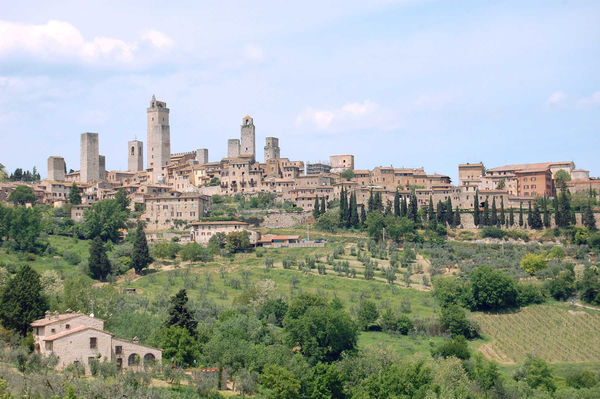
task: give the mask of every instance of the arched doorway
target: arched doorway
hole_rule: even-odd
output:
[[[128,360],[128,366],[134,366],[139,364],[140,360],[140,358],[138,354],[133,353],[129,355]]]
[[[152,353],[148,353],[144,355],[144,365],[152,365],[155,361],[155,357]]]

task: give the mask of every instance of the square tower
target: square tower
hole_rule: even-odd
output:
[[[240,140],[238,139],[228,139],[228,153],[227,157],[230,158],[238,158],[240,155]]]
[[[98,133],[81,133],[80,170],[80,182],[85,183],[99,181],[100,178],[99,173],[99,142]]]
[[[143,142],[138,140],[128,141],[128,172],[136,172],[143,171]]]
[[[201,165],[208,163],[208,149],[204,148],[202,149],[197,149],[196,152],[196,156],[195,160]]]
[[[106,180],[106,159],[104,155],[99,155],[99,179],[102,180]]]
[[[55,181],[64,181],[65,177],[66,165],[63,157],[53,156],[48,157],[48,179]]]
[[[248,115],[243,118],[241,127],[241,131],[240,156],[248,156],[255,157],[255,127],[253,123],[253,118]]]
[[[170,160],[170,137],[169,110],[166,106],[166,102],[157,101],[153,94],[150,106],[147,110],[148,136],[147,143],[147,168],[151,170],[153,182],[157,182],[159,177],[162,173],[162,167],[166,166]]]
[[[275,137],[267,137],[266,140],[266,144],[264,148],[264,161],[266,162],[271,159],[279,159],[280,157],[279,139]]]

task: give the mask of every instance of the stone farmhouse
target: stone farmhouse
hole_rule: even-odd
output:
[[[85,368],[86,372],[90,372],[90,363],[94,361],[105,361],[114,362],[118,368],[132,368],[137,369],[162,360],[162,353],[160,349],[140,344],[136,338],[130,341],[114,337],[111,333],[104,330],[104,321],[95,317],[86,315],[80,312],[73,312],[69,310],[64,314],[46,312],[46,316],[31,323],[36,351],[47,356],[54,354],[59,360],[56,368],[63,369],[74,363],[79,363]]]

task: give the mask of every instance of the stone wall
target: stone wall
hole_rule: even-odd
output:
[[[288,213],[284,211],[276,212],[268,213],[264,218],[263,222],[261,223],[261,227],[272,228],[286,228],[295,226],[307,223],[308,220],[312,218],[311,212],[293,213]]]
[[[473,213],[461,213],[461,224],[463,228],[475,228],[473,220]],[[576,213],[577,226],[582,226],[582,214]],[[518,210],[516,210],[514,215],[515,225],[518,228],[519,214]],[[594,213],[595,218],[597,227],[600,227],[600,213]],[[551,228],[555,227],[554,218],[554,214],[550,214],[551,224]],[[524,218],[524,227],[527,226],[527,214],[524,210],[523,220]],[[505,211],[506,217],[508,220],[509,215],[508,211]]]

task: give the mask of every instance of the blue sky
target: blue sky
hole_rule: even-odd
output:
[[[45,177],[47,156],[64,155],[68,168],[79,169],[79,134],[88,131],[100,133],[100,153],[107,156],[107,169],[126,169],[127,141],[136,137],[146,142],[146,109],[153,93],[171,109],[171,152],[208,148],[211,161],[226,156],[226,139],[238,137],[242,116],[252,114],[256,124],[258,157],[261,161],[265,136],[279,136],[282,156],[306,161],[325,160],[332,154],[353,153],[357,169],[384,165],[426,168],[427,172],[448,174],[456,181],[458,163],[482,161],[489,167],[510,163],[572,160],[595,176],[600,174],[600,1],[427,1],[411,0],[266,2],[64,1],[57,2],[5,1],[0,19],[0,160],[9,170],[36,165]]]

